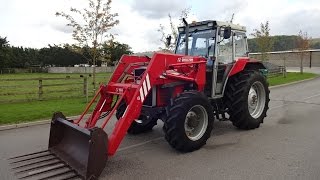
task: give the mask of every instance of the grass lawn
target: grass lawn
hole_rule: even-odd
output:
[[[289,83],[302,80],[313,78],[317,76],[317,74],[309,73],[305,73],[301,74],[298,72],[288,72],[287,75],[287,77],[285,78],[281,75],[273,77],[268,78],[269,85],[272,86],[283,84]]]
[[[82,75],[88,77],[88,89],[89,95],[93,93],[93,79],[89,74],[71,74],[33,73],[28,73],[24,74],[0,74],[0,103],[4,102],[25,101],[38,100],[39,84],[39,80],[33,80],[36,78],[62,78],[71,77],[66,79],[50,80],[43,80],[42,83],[43,86],[42,91],[43,89],[42,99],[55,99],[71,97],[84,97],[83,93],[84,83],[84,79],[79,76]],[[101,83],[107,83],[112,73],[100,73],[96,75],[96,81],[97,87]],[[14,81],[6,81],[6,79],[14,79]],[[24,80],[26,79],[32,79],[30,80]]]
[[[87,104],[83,98],[73,98],[71,99],[52,100],[44,101],[37,101],[17,103],[4,104],[0,104],[0,124],[6,124],[19,123],[23,122],[41,120],[46,119],[50,119],[53,113],[57,111],[61,111],[67,116],[77,115],[81,114]]]
[[[50,119],[53,113],[57,111],[61,111],[67,116],[77,115],[81,114],[84,109],[86,105],[85,99],[84,97],[74,98],[61,98],[57,97],[59,98],[55,100],[35,101],[26,102],[10,103],[0,103],[0,125],[7,124],[11,124],[37,120]],[[17,84],[3,83],[1,85],[1,79],[16,78],[27,78],[50,77],[64,77],[68,75],[72,77],[79,77],[80,74],[14,74],[10,75],[0,75],[0,94],[6,91],[10,91],[6,88],[2,88],[5,86],[11,85],[15,85]],[[279,76],[268,78],[270,85],[271,86],[288,83],[305,79],[316,77],[317,75],[310,73],[306,73],[302,74],[298,73],[288,73],[286,78]],[[110,76],[110,74],[98,74],[97,82],[106,83]],[[15,91],[21,92],[24,91],[32,91],[28,88],[23,88]],[[18,81],[23,83],[21,85],[30,85],[30,82],[22,81]],[[58,82],[46,82],[49,83],[63,83],[63,81]],[[63,88],[67,89],[68,87],[61,86],[56,88]],[[37,82],[33,85],[37,86]],[[61,96],[61,93],[56,94]],[[54,91],[56,89],[50,89]],[[92,82],[92,78],[90,81]],[[80,89],[82,88],[78,87]]]

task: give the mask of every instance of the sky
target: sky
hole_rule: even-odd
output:
[[[320,38],[320,0],[229,0],[225,1],[211,0],[113,0],[112,5],[112,12],[120,14],[117,19],[121,22],[111,30],[111,33],[116,34],[115,38],[118,42],[129,44],[134,52],[140,52],[158,50],[162,45],[160,41],[161,35],[158,31],[160,24],[164,25],[169,33],[169,25],[168,14],[170,13],[174,18],[175,24],[179,24],[179,16],[182,10],[186,8],[192,8],[188,20],[189,21],[215,20],[224,21],[229,21],[233,13],[235,13],[233,23],[242,25],[247,27],[247,34],[253,33],[253,29],[259,28],[260,24],[269,21],[271,31],[271,35],[297,35],[300,30],[307,32],[310,37],[316,38]],[[72,29],[66,26],[67,21],[61,17],[56,17],[55,12],[60,11],[68,12],[70,7],[83,8],[87,5],[87,0],[0,0],[0,37],[7,37],[10,45],[37,48],[45,47],[49,44],[55,44],[74,43],[71,35]]]

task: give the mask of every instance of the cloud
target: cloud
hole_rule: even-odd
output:
[[[187,0],[134,0],[132,4],[132,9],[142,15],[148,18],[154,19],[166,17],[169,13],[174,14],[178,13],[183,9],[187,7],[188,7],[187,2]]]
[[[173,15],[175,24],[179,24],[178,18],[182,9],[191,6],[191,14],[187,21],[199,20],[197,21],[212,19],[212,20],[229,21],[233,13],[235,12],[234,23],[243,25],[247,27],[248,35],[254,29],[259,27],[260,23],[269,20],[272,35],[284,34],[297,35],[300,29],[315,38],[320,37],[320,24],[316,23],[320,20],[320,0],[307,0],[303,1],[289,0],[270,0],[266,1],[258,0],[230,0],[226,1],[208,0],[207,1],[201,0],[113,0],[111,11],[119,13],[120,24],[114,27],[110,32],[117,34],[116,39],[122,43],[129,44],[135,52],[155,50],[162,45],[160,41],[161,35],[157,30],[160,24],[165,25],[167,30],[166,34],[170,33],[168,15],[169,12]],[[1,0],[0,13],[0,36],[7,36],[11,44],[17,46],[33,47],[40,48],[52,44],[73,43],[71,34],[72,29],[65,26],[67,21],[54,15],[56,11],[68,11],[71,6],[81,8],[87,6],[87,0],[57,0],[53,1],[33,0],[24,1],[18,0]]]
[[[274,34],[290,34],[297,35],[299,32],[301,30],[308,33],[309,36],[314,37],[319,37],[319,34],[320,24],[318,23],[320,19],[320,11],[316,9],[302,9],[288,14],[280,18],[280,21],[275,24],[273,30]]]

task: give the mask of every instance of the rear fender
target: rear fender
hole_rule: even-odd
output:
[[[260,62],[255,60],[249,60],[249,58],[242,58],[235,62],[234,66],[232,68],[229,73],[228,77],[230,77],[244,70],[244,69],[251,70],[255,70],[259,71],[261,69],[266,69],[264,65]]]

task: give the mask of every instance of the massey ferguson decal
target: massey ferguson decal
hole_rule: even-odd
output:
[[[192,57],[182,57],[178,58],[177,62],[193,62],[194,61]]]

